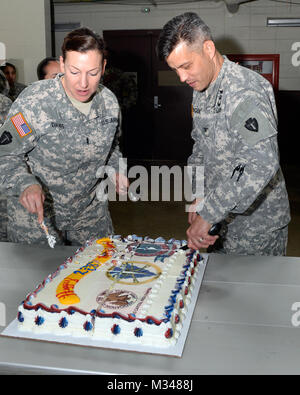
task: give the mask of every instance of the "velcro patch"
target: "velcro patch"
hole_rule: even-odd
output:
[[[275,135],[277,134],[276,128],[268,118],[269,114],[265,113],[262,109],[257,106],[254,101],[250,99],[243,102],[238,105],[233,114],[231,118],[231,128],[235,130],[240,134],[243,139],[249,146],[253,146],[260,141]]]
[[[26,136],[32,132],[32,129],[30,128],[23,115],[21,112],[17,113],[17,114],[10,118],[20,137],[22,138]]]

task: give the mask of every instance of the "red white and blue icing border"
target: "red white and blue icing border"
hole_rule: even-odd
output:
[[[111,236],[112,241],[117,240],[127,243],[129,253],[135,249],[137,255],[149,256],[142,245],[154,246],[157,251],[156,257],[166,258],[171,256],[176,260],[176,254],[185,255],[184,262],[169,297],[168,302],[164,307],[162,313],[159,318],[149,315],[122,314],[119,310],[108,314],[104,309],[96,310],[97,306],[89,312],[72,305],[61,309],[56,303],[48,306],[42,303],[34,303],[36,295],[72,264],[77,255],[84,251],[86,247],[92,245],[95,239],[88,241],[85,246],[77,250],[73,257],[68,258],[56,271],[45,278],[34,291],[28,294],[24,302],[19,306],[17,318],[20,330],[28,330],[36,332],[50,333],[72,336],[86,336],[97,339],[108,340],[116,342],[136,343],[161,347],[165,347],[175,344],[179,335],[191,296],[199,265],[203,264],[203,258],[199,252],[188,249],[184,250],[180,248],[185,246],[186,242],[173,239],[167,241],[161,238],[153,239],[139,237],[135,235],[131,235],[124,239],[119,236]],[[156,293],[155,285],[150,292]],[[149,254],[155,252],[150,247]]]

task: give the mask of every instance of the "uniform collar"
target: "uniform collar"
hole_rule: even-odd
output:
[[[228,66],[228,62],[229,62],[226,56],[224,56],[223,55],[224,61],[217,77],[216,80],[211,83],[205,91],[201,92],[201,96],[204,98],[207,103],[208,106],[214,108],[217,104],[219,95],[222,90],[222,81]]]
[[[102,116],[104,109],[104,101],[101,94],[101,90],[98,88],[92,100],[91,108],[88,116],[86,116],[82,113],[76,108],[74,106],[71,102],[67,95],[63,86],[61,78],[63,77],[64,73],[59,73],[55,78],[58,83],[59,97],[57,101],[57,110],[60,115],[62,119],[72,120],[74,122],[78,121],[80,122],[84,121],[88,119],[94,119]]]

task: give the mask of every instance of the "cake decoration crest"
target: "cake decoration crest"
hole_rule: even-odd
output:
[[[30,293],[19,308],[18,317],[19,326],[25,330],[38,330],[42,326],[41,330],[62,331],[80,336],[109,339],[117,335],[117,341],[133,341],[168,346],[178,337],[189,301],[197,273],[197,263],[201,261],[201,256],[198,252],[189,250],[184,251],[180,249],[184,243],[175,239],[153,238],[147,237],[143,238],[130,234],[126,239],[119,236],[88,241],[84,247],[77,250],[73,257],[69,258],[52,274],[46,277],[42,283],[37,286],[36,290]],[[82,290],[91,288],[94,299],[88,300]],[[48,293],[44,295],[44,290],[54,290],[52,299],[48,304]],[[159,255],[163,259],[156,259]],[[99,280],[99,288],[96,287]]]

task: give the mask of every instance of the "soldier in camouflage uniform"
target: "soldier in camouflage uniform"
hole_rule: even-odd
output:
[[[9,85],[4,74],[0,71],[0,127],[4,122],[10,109],[12,102],[6,95],[9,90]],[[5,195],[0,194],[0,241],[7,241],[7,203]],[[1,139],[0,142],[1,144]]]
[[[192,136],[195,142],[188,164],[192,166],[204,166],[204,196],[196,200],[193,207],[198,207],[198,211],[189,213],[188,244],[191,248],[207,248],[213,252],[249,255],[285,255],[288,231],[287,226],[290,220],[289,202],[284,180],[279,161],[277,138],[277,115],[272,85],[257,73],[231,62],[216,50],[208,26],[194,13],[186,13],[173,19],[165,25],[158,43],[158,51],[161,58],[166,60],[170,67],[176,71],[182,82],[186,82],[194,89],[193,98],[193,127]],[[217,223],[222,223],[221,237],[208,235],[211,226]]]
[[[17,73],[16,68],[13,64],[6,62],[5,65],[1,66],[1,70],[5,75],[9,83],[9,91],[7,95],[14,102],[19,95],[26,87],[27,86],[23,84],[16,81],[16,75]]]
[[[1,70],[0,71],[0,126],[3,124],[6,118],[10,108],[12,104],[12,101],[7,97],[9,90],[9,85],[7,80],[5,76]]]
[[[3,95],[8,96],[9,88],[9,84],[6,78],[4,73],[3,73],[1,69],[0,70],[0,93]]]
[[[10,196],[8,203],[8,240],[13,242],[46,244],[47,240],[39,224],[44,220],[50,234],[56,237],[59,244],[63,243],[81,245],[89,238],[111,234],[113,229],[107,203],[98,201],[96,197],[97,178],[96,173],[100,166],[109,165],[116,169],[121,156],[118,146],[119,105],[113,93],[103,86],[99,87],[99,81],[105,69],[105,62],[103,58],[103,40],[88,29],[82,28],[72,32],[65,38],[63,46],[63,56],[60,60],[63,73],[55,78],[36,82],[24,90],[12,106],[6,122],[0,129],[0,136],[6,139],[4,144],[0,145],[1,184]],[[120,188],[129,180],[118,180]],[[24,160],[26,154],[29,160]]]

